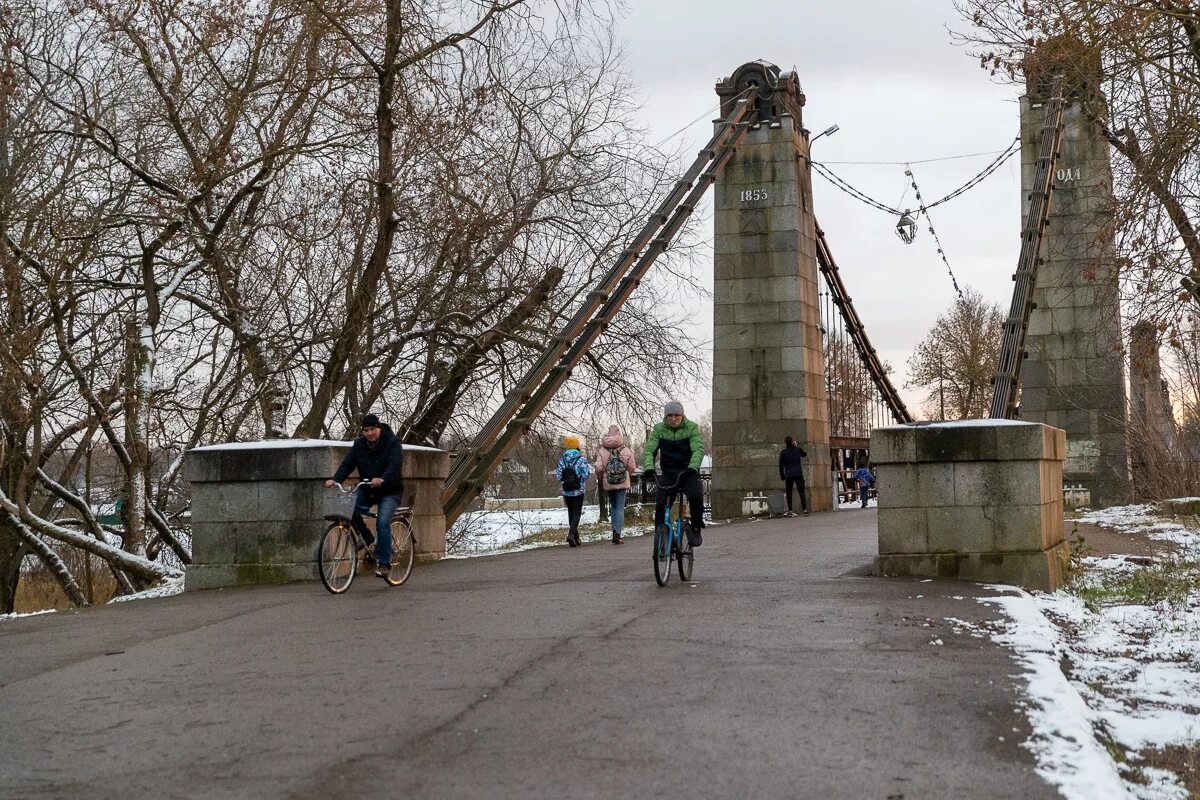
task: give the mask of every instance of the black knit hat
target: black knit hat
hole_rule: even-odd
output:
[[[369,413],[362,417],[360,428],[376,427],[380,427],[380,421],[377,415]]]

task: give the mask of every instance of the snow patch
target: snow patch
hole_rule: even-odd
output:
[[[1028,684],[1029,701],[1025,705],[1033,736],[1022,744],[1036,756],[1038,774],[1057,787],[1068,800],[1100,798],[1126,798],[1130,795],[1112,759],[1094,736],[1095,715],[1067,680],[1059,667],[1060,653],[1057,629],[1046,620],[1029,594],[1019,590],[1014,595],[977,598],[978,602],[999,607],[1010,620],[1004,631],[994,634],[994,640],[1014,650]]]
[[[111,600],[110,604],[130,601],[150,599],[173,596],[180,594],[184,591],[184,575],[175,575],[167,578],[154,587],[133,594],[115,597]]]
[[[0,615],[0,622],[26,617],[38,616],[47,614],[56,613],[56,609],[46,609],[38,611],[19,613],[13,613]]]
[[[271,439],[259,441],[223,443],[210,445],[194,448],[188,452],[206,452],[234,450],[293,449],[323,447],[350,447],[354,441],[311,439]],[[446,452],[439,449],[426,446],[403,444],[403,450],[411,451]]]

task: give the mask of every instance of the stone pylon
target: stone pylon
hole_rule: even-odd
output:
[[[745,64],[715,88],[722,99],[722,117],[727,116],[737,96],[750,85],[758,85],[757,124],[747,132],[715,184],[715,245],[713,391],[713,515],[718,518],[741,516],[744,495],[782,490],[777,461],[786,436],[792,436],[808,453],[805,473],[810,509],[823,511],[833,506],[828,413],[818,299],[818,269],[808,153],[808,133],[802,126],[803,94],[794,73],[781,74],[777,66],[762,61]]]
[[[1139,498],[1157,496],[1153,482],[1174,468],[1170,463],[1175,445],[1175,430],[1168,389],[1161,372],[1158,332],[1154,325],[1147,321],[1140,321],[1132,326],[1130,342],[1130,444],[1134,487]]]
[[[1036,306],[1031,315],[1025,347],[1028,354],[1021,371],[1020,418],[1064,429],[1067,433],[1067,457],[1062,476],[1065,485],[1083,485],[1090,491],[1092,506],[1106,506],[1128,501],[1131,491],[1126,439],[1126,405],[1117,264],[1111,219],[1112,175],[1108,143],[1084,115],[1080,100],[1089,92],[1099,92],[1098,82],[1085,76],[1100,74],[1098,63],[1094,70],[1075,69],[1063,85],[1065,103],[1062,138],[1054,174],[1049,216],[1033,298]],[[1021,100],[1023,221],[1028,215],[1036,160],[1043,132],[1046,99],[1052,82],[1050,73],[1031,67],[1026,94]]]

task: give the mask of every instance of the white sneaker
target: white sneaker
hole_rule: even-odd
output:
[[[791,511],[786,511],[783,516],[788,517],[793,517],[796,515]]]

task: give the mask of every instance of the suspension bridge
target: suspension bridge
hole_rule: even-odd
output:
[[[711,139],[608,271],[455,462],[441,497],[448,525],[468,508],[501,460],[533,424],[662,253],[667,250],[708,189],[715,186],[714,451],[713,509],[716,516],[737,516],[743,495],[776,485],[776,453],[785,435],[794,435],[813,458],[809,482],[816,510],[831,506],[835,481],[867,457],[871,428],[914,421],[872,343],[813,208],[811,178],[814,166],[846,191],[857,191],[808,159],[809,131],[803,127],[804,95],[797,76],[763,60],[745,64],[716,86],[722,108]],[[1095,295],[1079,300],[1079,241],[1069,241],[1074,220],[1070,197],[1055,232],[1051,207],[1067,109],[1062,84],[1046,72],[1023,109],[1024,218],[1021,250],[993,388],[990,417],[1018,417],[1022,371],[1034,343],[1035,402],[1023,417],[1065,427],[1078,448],[1075,479],[1092,480],[1098,494],[1106,494],[1112,477],[1082,455],[1099,451],[1095,409],[1079,408],[1078,392],[1068,398],[1082,414],[1072,418],[1047,399],[1056,386],[1042,379],[1051,371],[1066,372],[1060,361],[1088,358],[1107,366],[1112,354],[1087,352],[1089,330],[1058,328],[1063,309],[1095,305]],[[1038,285],[1038,268],[1046,262],[1046,239],[1059,236],[1058,265],[1048,290]],[[927,205],[916,192],[921,213],[966,191],[1015,152],[1012,147],[952,195]],[[1079,181],[1064,188],[1078,192],[1075,205],[1085,205],[1104,185]],[[1103,306],[1095,313],[1119,318],[1119,311]],[[1077,156],[1064,172],[1080,176]],[[1068,140],[1081,140],[1077,123]]]

